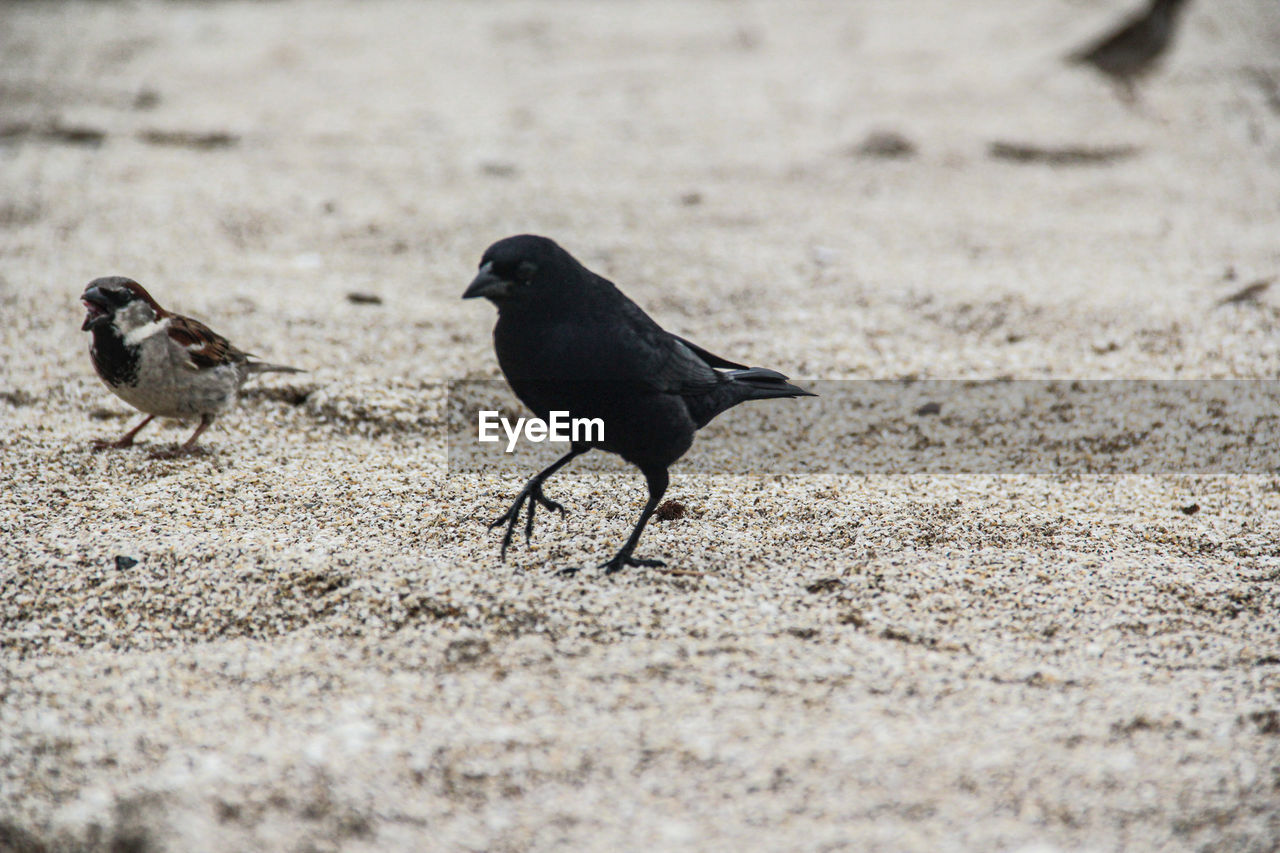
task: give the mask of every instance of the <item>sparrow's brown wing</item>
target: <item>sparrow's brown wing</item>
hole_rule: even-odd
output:
[[[171,314],[167,332],[172,341],[185,349],[192,369],[209,369],[224,365],[242,363],[247,360],[247,355],[235,347],[226,339],[198,321],[182,315]]]

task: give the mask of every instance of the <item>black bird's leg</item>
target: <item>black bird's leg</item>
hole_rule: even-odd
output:
[[[645,476],[649,492],[649,498],[638,521],[624,546],[615,556],[601,566],[605,570],[605,574],[611,574],[621,570],[625,566],[661,567],[666,564],[661,560],[633,557],[632,554],[648,521],[657,508],[669,484],[669,475],[666,468],[641,468],[642,472]]]
[[[488,526],[490,530],[505,523],[507,525],[501,545],[501,559],[505,562],[505,554],[512,540],[515,528],[518,523],[522,507],[528,501],[528,513],[525,526],[526,544],[530,541],[536,508],[539,503],[550,510],[558,511],[563,515],[565,511],[563,505],[549,499],[543,494],[541,486],[550,476],[574,458],[590,449],[584,445],[572,445],[570,451],[551,465],[530,479],[507,511]]]

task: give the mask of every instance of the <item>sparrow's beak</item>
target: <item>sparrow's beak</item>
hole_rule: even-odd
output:
[[[481,297],[494,298],[500,298],[508,294],[510,287],[509,283],[492,272],[492,263],[485,263],[480,269],[477,275],[463,294],[463,299],[468,299]]]
[[[82,331],[88,331],[110,320],[109,301],[97,286],[87,288],[80,299],[87,312],[82,327]]]

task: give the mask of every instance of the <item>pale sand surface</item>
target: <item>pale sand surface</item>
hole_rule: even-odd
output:
[[[568,505],[502,566],[485,526],[519,486],[510,475],[447,475],[441,411],[446,380],[495,376],[491,306],[458,300],[485,246],[514,231],[547,233],[619,284],[669,328],[723,354],[811,379],[922,377],[1272,378],[1280,367],[1280,295],[1216,307],[1245,284],[1280,273],[1280,109],[1244,69],[1280,70],[1280,14],[1264,0],[1194,4],[1172,59],[1136,111],[1123,108],[1100,81],[1057,60],[1130,4],[1097,0],[830,3],[322,2],[5,4],[0,17],[0,393],[0,846],[23,850],[409,850],[424,849],[1275,850],[1280,835],[1280,478],[1263,474],[1124,476],[699,474],[696,453],[672,475],[685,518],[651,526],[640,547],[678,570],[555,578],[551,568],[600,562],[620,544],[642,503],[641,478],[618,463],[566,471],[547,490]],[[137,418],[92,375],[76,295],[91,277],[126,273],[262,357],[309,368],[305,377],[268,377],[207,434],[205,455],[163,463],[146,452],[183,439],[189,427],[151,427],[131,452],[90,454],[91,438],[117,435]],[[992,160],[993,140],[1049,146],[1137,146],[1136,155],[1105,165],[1058,167]],[[873,130],[903,133],[918,153],[895,161],[849,153]],[[145,131],[235,134],[233,145],[206,149],[148,144]],[[106,132],[97,148],[42,135],[54,123]],[[383,305],[351,305],[352,290],[381,295]]]

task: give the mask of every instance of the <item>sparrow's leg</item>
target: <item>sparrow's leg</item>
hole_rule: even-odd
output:
[[[152,459],[170,459],[179,457],[196,451],[195,443],[203,432],[214,420],[213,415],[202,415],[201,420],[192,434],[180,447],[170,450],[153,452]]]
[[[198,438],[202,433],[213,421],[213,416],[207,414],[202,416],[201,420],[193,433],[181,447],[182,452],[188,452],[192,450]]]
[[[641,468],[646,480],[649,492],[649,498],[639,519],[627,541],[619,552],[612,558],[601,566],[606,574],[611,574],[621,570],[625,566],[660,567],[666,565],[662,560],[640,558],[632,556],[642,532],[650,518],[657,508],[669,484],[669,474],[665,467]]]
[[[530,541],[533,528],[534,514],[538,504],[564,514],[564,506],[547,498],[541,490],[542,484],[554,473],[574,458],[590,449],[584,445],[572,445],[570,451],[554,463],[530,479],[507,511],[489,525],[490,530],[505,523],[506,527],[501,546],[501,559],[505,562],[505,554],[511,542],[524,504],[528,501],[528,514],[525,526],[526,544]]]
[[[96,451],[108,449],[123,449],[132,446],[134,438],[138,432],[154,419],[155,415],[149,415],[136,426],[119,439],[115,441],[109,441],[101,439],[97,439],[93,441],[93,449]]]

